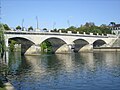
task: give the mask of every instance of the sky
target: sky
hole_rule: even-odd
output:
[[[14,28],[19,25],[22,26],[22,25],[27,28],[31,26],[33,26],[35,29],[37,26],[37,20],[38,20],[38,24],[40,29],[47,28],[47,29],[60,28],[66,28],[70,26],[73,26],[78,27],[85,24],[87,22],[93,22],[98,26],[102,24],[107,24],[107,25],[111,22],[113,22],[120,23],[120,0],[0,0],[1,2],[1,22],[4,23],[8,24],[10,27],[14,27]],[[37,16],[38,19],[36,19]]]

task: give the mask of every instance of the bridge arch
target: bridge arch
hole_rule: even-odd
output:
[[[73,41],[74,45],[74,50],[75,52],[79,52],[81,48],[85,47],[83,46],[89,45],[89,42],[84,39],[77,39]]]
[[[74,49],[75,47],[75,51],[91,51],[93,49],[93,45],[94,47],[99,46],[101,46],[105,44],[110,45],[114,42],[111,41],[115,41],[117,38],[113,36],[112,37],[108,36],[101,36],[89,35],[73,34],[65,33],[67,34],[59,33],[55,33],[49,32],[51,33],[45,32],[46,33],[36,32],[25,32],[19,31],[21,32],[11,31],[6,31],[5,34],[4,33],[6,47],[8,47],[8,42],[9,38],[12,39],[10,38],[14,39],[17,38],[22,39],[26,39],[23,41],[28,40],[30,43],[31,41],[33,45],[32,45],[30,50],[26,50],[28,51],[28,54],[37,54],[35,53],[33,53],[33,49],[34,51],[34,52],[38,51],[42,48],[40,48],[40,44],[46,40],[48,40],[53,44],[54,48],[53,52],[54,51],[60,51],[64,53],[64,51],[69,51],[70,49]],[[56,43],[57,42],[59,43]]]
[[[66,42],[64,42],[66,41],[60,38],[54,37],[50,37],[45,39],[40,43],[40,44],[44,42],[45,41],[47,41],[51,43],[52,48],[52,52],[55,53],[63,53],[71,51],[70,50],[70,49]]]
[[[13,40],[17,42],[17,44],[21,44],[21,53],[24,54],[34,43],[35,45],[35,43],[28,39],[21,37],[11,37],[13,38],[9,38],[8,41],[9,45],[11,42],[11,40]]]
[[[99,39],[93,42],[93,49],[95,47],[99,47],[105,44],[108,44],[104,41],[105,40]]]

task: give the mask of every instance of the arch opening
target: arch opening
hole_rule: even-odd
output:
[[[82,39],[78,39],[74,41],[74,52],[79,52],[80,50],[80,49],[89,44],[86,40]]]
[[[25,53],[34,43],[31,41],[27,39],[19,37],[13,37],[15,38],[10,38],[8,41],[9,46],[12,40],[16,42],[16,44],[22,45],[21,46],[21,54],[25,54]]]
[[[47,42],[48,44],[48,48],[47,48],[50,52],[55,53],[64,53],[69,51],[69,48],[66,42],[63,40],[59,38],[58,38],[53,37],[49,38],[43,41],[40,45]],[[41,48],[42,48],[42,47],[41,46]]]
[[[99,40],[101,39],[97,40],[93,43],[93,48],[100,47],[105,44],[107,43],[103,40]]]

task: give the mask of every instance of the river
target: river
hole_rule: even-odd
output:
[[[21,56],[19,52],[15,52],[8,55],[9,56],[9,60],[8,64],[9,68],[8,77],[9,80],[17,90],[120,90],[120,53],[118,52],[101,52],[85,53],[81,53],[61,54],[42,54],[38,56]]]

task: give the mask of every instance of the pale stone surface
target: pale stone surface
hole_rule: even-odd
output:
[[[4,83],[6,90],[15,90],[15,89],[11,83],[7,82],[8,83]]]
[[[67,44],[62,45],[60,48],[57,49],[55,53],[70,53],[71,52],[70,49]]]
[[[62,44],[68,44],[66,45],[74,44],[72,43],[76,40],[82,39],[89,43],[91,46],[95,41],[100,40],[102,40],[107,44],[105,45],[112,46],[112,44],[116,41],[117,37],[118,36],[102,36],[98,35],[100,36],[96,35],[97,36],[93,35],[88,35],[84,33],[85,34],[79,34],[65,33],[61,33],[57,32],[59,33],[49,32],[26,32],[18,31],[20,32],[12,31],[8,31],[11,33],[5,34],[4,33],[5,39],[6,47],[8,47],[8,41],[10,38],[14,38],[18,37],[20,38],[24,38],[32,42],[36,45],[39,45],[44,41],[49,39],[50,41],[50,38],[52,43],[57,43],[57,45],[61,45],[59,49],[58,47],[56,52],[69,52],[69,49],[72,49],[69,47],[68,49],[68,46]],[[36,54],[40,52],[40,47],[36,46],[31,46],[30,49],[27,50],[26,54]],[[92,50],[92,47],[88,46],[84,46],[80,51],[88,51]],[[65,43],[61,44],[60,40],[64,42]],[[54,40],[54,38],[59,40],[58,41]],[[53,47],[54,49],[54,46]]]
[[[79,50],[79,52],[93,52],[93,46],[89,44],[87,45],[86,45]]]
[[[25,55],[29,55],[40,54],[41,50],[40,46],[33,45],[26,51]]]

